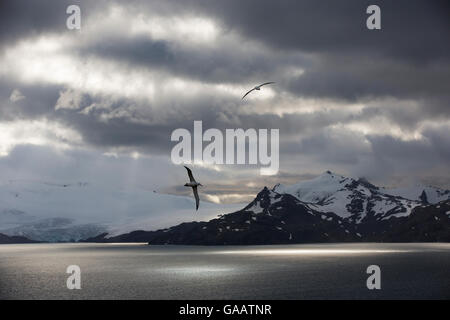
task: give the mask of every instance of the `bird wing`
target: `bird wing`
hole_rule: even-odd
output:
[[[241,101],[242,100],[248,95],[248,94],[254,90],[256,89],[254,88],[250,90],[242,97]]]
[[[260,85],[259,86],[259,87],[270,84],[274,84],[276,82],[268,82],[264,83]]]
[[[199,202],[200,202],[197,188],[196,186],[191,188],[193,188],[193,190],[194,196],[196,200],[196,210],[198,210],[199,206]]]
[[[195,182],[195,180],[192,173],[191,169],[187,168],[189,167],[184,166],[186,169],[187,170],[190,181],[191,182]]]

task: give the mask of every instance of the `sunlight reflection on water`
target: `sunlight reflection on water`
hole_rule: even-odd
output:
[[[166,277],[174,279],[194,280],[207,279],[207,278],[216,279],[231,276],[235,276],[244,272],[245,272],[245,268],[243,268],[235,264],[231,265],[217,265],[213,266],[209,265],[195,265],[174,267],[164,268],[160,268],[155,270],[151,270],[147,269],[144,272],[150,275],[157,273],[164,278]]]
[[[149,246],[145,244],[50,244],[0,245],[0,298],[45,299],[208,299],[289,299],[396,298],[449,298],[449,283],[442,279],[449,279],[450,243],[404,244],[376,243],[359,243],[355,244],[320,244],[253,246]],[[383,282],[390,287],[375,294],[364,286],[367,278],[366,267],[375,263],[383,269]],[[67,265],[78,264],[82,271],[82,290],[67,290],[66,285],[67,276],[66,271]]]
[[[259,249],[254,250],[246,250],[224,251],[218,251],[214,253],[219,254],[242,254],[249,255],[247,254],[256,255],[334,255],[332,254],[341,255],[351,255],[366,254],[389,253],[394,253],[417,252],[414,250],[377,250],[359,249],[357,250],[329,249],[269,249]]]
[[[196,265],[192,266],[177,267],[169,268],[165,268],[157,270],[163,273],[186,274],[193,275],[197,274],[218,273],[232,272],[236,271],[237,268],[231,267],[215,266]]]

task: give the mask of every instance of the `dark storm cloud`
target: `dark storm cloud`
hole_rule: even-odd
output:
[[[430,137],[425,136],[425,139],[415,140],[403,140],[395,138],[391,136],[369,136],[368,139],[370,141],[374,157],[378,159],[378,164],[383,164],[384,173],[405,173],[425,170],[435,167],[448,167],[450,164],[450,155],[447,150],[450,146],[448,138],[449,130],[445,130],[447,137],[443,138],[440,133],[438,136]]]
[[[344,163],[356,161],[360,152],[364,151],[363,142],[351,132],[341,131],[323,131],[326,127],[337,124],[347,124],[355,121],[364,122],[379,118],[399,118],[398,123],[409,115],[415,120],[414,109],[405,107],[379,106],[365,108],[360,112],[353,112],[339,109],[319,111],[303,114],[287,114],[283,115],[250,113],[245,115],[239,112],[240,106],[233,99],[222,97],[198,97],[191,101],[187,99],[174,108],[170,103],[153,106],[147,102],[125,98],[104,102],[102,96],[98,97],[83,94],[83,105],[78,109],[65,109],[53,110],[60,92],[65,90],[61,87],[19,87],[27,98],[16,103],[8,102],[1,111],[12,119],[34,119],[43,117],[55,120],[80,133],[85,143],[105,151],[109,148],[123,148],[146,153],[169,154],[171,149],[177,143],[170,141],[171,132],[179,127],[193,131],[193,120],[203,120],[203,131],[212,128],[217,128],[224,131],[228,128],[280,128],[280,150],[282,155],[301,154],[315,155],[326,158],[328,162]],[[88,114],[82,113],[83,107],[103,103],[102,108],[93,108]],[[403,125],[414,130],[412,122],[407,121]],[[9,97],[12,87],[5,91],[5,98]],[[307,137],[303,142],[301,136]]]
[[[246,46],[245,41],[228,51],[219,44],[212,49],[191,49],[175,48],[165,41],[156,41],[143,37],[128,38],[98,37],[98,42],[91,47],[80,49],[83,54],[94,54],[167,70],[172,73],[215,82],[243,81],[253,75],[263,76],[274,73],[278,66],[300,66],[306,69],[303,75],[280,84],[285,89],[300,96],[323,97],[351,100],[384,96],[403,98],[434,98],[438,107],[443,110],[450,90],[449,62],[450,56],[450,23],[447,14],[450,5],[445,1],[377,1],[382,11],[382,30],[370,31],[365,27],[366,9],[371,1],[252,1],[217,1],[187,0],[182,7],[175,1],[130,1],[128,9],[132,14],[147,13],[208,15],[221,23],[223,29],[236,31],[243,36],[263,43],[279,53],[287,50],[296,53],[313,53],[316,57],[314,66],[299,60],[288,61],[282,56],[269,57],[262,55],[231,54]],[[65,29],[65,9],[70,1],[5,1],[0,20],[2,30],[12,30],[2,33],[5,40],[17,39],[30,36],[38,32],[52,31],[61,32]],[[78,1],[83,13],[83,21],[88,21],[88,17],[106,11],[109,5],[114,3]]]
[[[203,132],[210,128],[217,128],[224,133],[227,128],[241,128],[245,129],[254,128],[280,128],[281,152],[289,153],[299,151],[284,143],[285,140],[298,139],[298,135],[307,133],[316,132],[322,128],[337,123],[346,123],[352,121],[354,117],[353,113],[338,110],[327,112],[317,112],[300,115],[300,114],[281,115],[269,114],[240,114],[235,106],[229,110],[222,105],[223,100],[205,99],[199,99],[194,102],[189,101],[174,109],[160,105],[152,111],[141,114],[144,110],[152,109],[149,105],[140,106],[139,111],[126,112],[126,116],[118,110],[130,110],[125,107],[136,102],[122,100],[106,109],[97,110],[88,115],[72,110],[58,110],[55,114],[61,122],[81,133],[85,142],[98,147],[123,147],[136,148],[142,152],[155,152],[168,154],[176,142],[170,142],[171,133],[176,129],[183,128],[193,132],[193,122],[201,119],[203,126]],[[103,115],[117,114],[122,115],[118,117],[112,117],[105,121],[101,120]],[[229,106],[232,102],[223,104]]]
[[[83,7],[82,14],[83,19],[87,18],[105,6],[106,2],[102,0],[94,1],[66,0],[40,0],[36,1],[18,0],[6,0],[0,2],[0,48],[4,47],[19,40],[39,35],[45,33],[62,32],[66,31],[66,20],[68,16],[65,11],[69,5],[78,5]]]
[[[367,16],[365,10],[372,1],[277,1],[270,0],[224,1],[188,0],[182,1],[156,1],[128,1],[126,10],[132,14],[157,15],[206,16],[218,24],[223,34],[232,36],[205,45],[186,45],[167,39],[153,39],[147,34],[129,34],[125,31],[113,29],[97,35],[80,33],[79,41],[66,48],[63,53],[80,60],[90,57],[126,65],[122,70],[141,70],[161,72],[164,77],[198,81],[204,84],[231,84],[242,85],[265,79],[276,81],[275,97],[268,99],[274,110],[288,104],[284,99],[293,96],[324,100],[342,107],[329,110],[319,104],[311,113],[279,115],[275,113],[248,112],[247,106],[258,106],[258,102],[244,101],[223,92],[199,91],[197,96],[188,98],[176,91],[169,98],[157,92],[158,98],[153,102],[131,96],[110,98],[114,93],[87,93],[68,83],[57,85],[44,82],[22,83],[15,79],[0,79],[0,121],[45,118],[62,124],[79,132],[85,144],[102,152],[118,148],[150,154],[168,155],[175,142],[170,142],[170,133],[177,128],[192,129],[194,120],[203,120],[203,128],[280,128],[281,160],[303,156],[312,159],[311,165],[337,171],[342,168],[376,176],[381,173],[401,172],[407,176],[413,170],[426,172],[429,168],[448,166],[450,145],[448,128],[444,126],[419,130],[421,123],[428,121],[448,121],[450,113],[450,42],[449,5],[444,1],[376,1],[382,11],[382,30],[368,31],[365,25]],[[90,23],[94,26],[114,4],[125,6],[124,2],[84,1],[2,1],[0,7],[1,48],[7,48],[22,39],[31,39],[37,35],[66,32],[66,7],[70,4],[81,4],[83,23]],[[400,127],[405,132],[420,131],[424,139],[408,140],[390,135],[370,135],[356,134],[351,129],[329,130],[331,126],[348,124],[358,121],[362,126],[375,127],[378,122]],[[60,93],[69,89],[83,96],[82,103],[72,109],[55,109]],[[8,99],[15,88],[26,98],[13,103]],[[358,103],[364,105],[360,111],[354,111],[345,104]],[[217,185],[216,194],[231,192],[227,187]],[[299,171],[298,166],[290,164],[284,171]],[[297,69],[305,70],[302,74],[289,73]],[[292,99],[292,108],[302,103]],[[286,182],[287,177],[275,176]],[[99,106],[86,111],[90,105]]]
[[[154,152],[161,154],[168,154],[169,148],[168,142],[170,142],[170,129],[167,124],[163,125],[151,124],[143,124],[130,122],[122,118],[113,119],[107,122],[97,121],[96,119],[81,115],[74,117],[69,117],[63,122],[81,133],[85,143],[105,151],[112,147],[121,148],[126,148],[130,150],[151,154]]]
[[[272,48],[315,53],[317,58],[317,63],[306,68],[305,73],[287,84],[286,88],[295,94],[302,96],[325,97],[350,100],[388,96],[400,98],[432,98],[438,111],[448,111],[448,104],[450,88],[450,42],[445,39],[450,39],[450,21],[448,17],[450,6],[447,1],[376,1],[381,8],[382,30],[368,31],[365,25],[366,17],[365,10],[373,1],[244,1],[225,1],[204,6],[206,11],[215,14],[229,26],[237,29],[248,37],[260,40]]]
[[[366,0],[338,1],[288,1],[252,0],[243,2],[238,0],[209,2],[205,0],[191,1],[198,4],[197,9],[216,16],[223,21],[231,28],[236,28],[250,38],[258,39],[276,48],[296,50],[303,50],[311,52],[334,52],[345,53],[353,55],[358,54],[382,53],[388,56],[393,56],[403,59],[409,59],[421,63],[426,59],[443,58],[447,59],[450,46],[447,40],[449,32],[448,10],[450,6],[447,1],[428,1],[424,0],[414,1],[399,0],[395,1],[375,1],[382,9],[382,30],[371,32],[366,29],[366,8],[375,2]]]
[[[324,96],[332,98],[354,101],[380,97],[394,97],[400,99],[441,99],[442,103],[450,98],[450,64],[439,61],[432,63],[418,65],[414,63],[410,64],[404,61],[389,60],[389,58],[375,60],[371,57],[337,56],[329,56],[322,57],[319,64],[307,69],[303,75],[291,81],[288,86],[290,91],[297,94],[317,97]]]
[[[174,44],[166,40],[154,40],[145,35],[140,35],[127,38],[112,36],[95,39],[95,43],[90,43],[78,50],[80,55],[94,55],[106,59],[110,59],[125,62],[133,66],[145,67],[152,70],[161,70],[175,75],[210,83],[222,83],[239,82],[257,78],[261,79],[277,72],[277,68],[282,67],[290,63],[295,63],[299,66],[308,63],[301,57],[288,57],[278,62],[274,56],[264,52],[254,50],[249,52],[231,47],[227,44],[217,43],[214,47],[208,48],[201,46],[193,46],[188,48]]]
[[[432,147],[434,153],[438,155],[442,161],[442,164],[446,166],[447,168],[450,167],[450,127],[447,127],[441,128],[429,128],[424,130],[423,134],[425,138],[429,141]]]
[[[347,101],[393,97],[400,99],[430,99],[432,103],[424,102],[423,109],[431,109],[440,113],[448,113],[447,103],[450,98],[450,46],[450,22],[446,13],[450,7],[446,1],[377,1],[382,11],[382,30],[368,31],[365,25],[367,16],[365,10],[371,1],[244,1],[214,1],[188,0],[182,8],[172,1],[161,3],[154,1],[148,2],[132,1],[129,10],[136,13],[145,12],[151,13],[154,8],[165,14],[172,11],[182,14],[202,14],[215,18],[225,30],[232,30],[246,38],[259,41],[269,48],[268,53],[249,56],[239,50],[246,47],[245,41],[231,50],[219,43],[212,49],[175,47],[165,41],[154,41],[145,37],[114,39],[104,38],[82,50],[86,55],[90,53],[165,70],[171,73],[205,81],[220,82],[242,81],[276,75],[282,78],[282,74],[276,71],[283,68],[302,67],[305,71],[303,75],[279,82],[280,89],[299,96],[339,99]],[[313,60],[303,58],[305,53],[315,55]],[[287,58],[286,51],[298,57]]]
[[[336,165],[337,163],[349,165],[350,164],[357,164],[361,156],[367,155],[370,151],[368,147],[364,142],[364,136],[356,134],[353,132],[344,130],[340,131],[327,131],[304,138],[300,143],[299,148],[300,152],[306,155],[314,155],[312,156],[321,155],[318,160]]]
[[[52,117],[55,103],[59,95],[60,86],[51,85],[45,84],[25,85],[19,82],[2,79],[0,81],[0,120],[5,121],[12,121],[18,119],[33,119],[41,117]],[[9,99],[14,90],[19,90],[24,97],[22,100],[14,102]]]
[[[421,179],[429,175],[435,177],[433,184],[440,184],[447,187],[450,183],[450,178],[448,175],[448,168],[450,165],[450,128],[447,126],[431,127],[422,130],[422,138],[406,140],[387,135],[368,135],[366,138],[370,144],[370,150],[371,156],[366,158],[366,161],[360,161],[353,169],[353,171],[372,179],[392,178],[393,176],[402,177],[417,178]],[[433,180],[428,177],[427,183]]]

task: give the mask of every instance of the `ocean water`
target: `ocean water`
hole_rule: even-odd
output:
[[[363,244],[352,244],[288,245],[265,246],[151,246],[144,244],[36,244],[0,245],[0,299],[450,299],[450,244],[437,243],[429,244]],[[365,284],[369,276],[366,272],[368,265],[378,265],[381,270],[381,290],[369,290]],[[66,283],[69,274],[65,272],[69,265],[78,265],[81,270],[81,290],[68,290]]]

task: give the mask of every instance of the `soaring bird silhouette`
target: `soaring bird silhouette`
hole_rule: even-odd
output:
[[[196,210],[198,210],[199,206],[200,199],[199,198],[197,187],[203,185],[200,183],[196,182],[193,176],[191,169],[187,168],[189,167],[184,166],[186,169],[187,170],[190,181],[190,182],[185,184],[184,186],[188,187],[192,187],[193,192],[196,202]]]
[[[242,100],[250,93],[255,90],[259,90],[258,91],[260,90],[262,86],[270,84],[274,84],[276,82],[268,82],[264,83],[254,87],[254,88],[248,91],[242,98]]]

